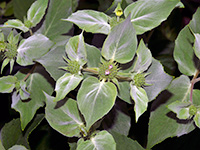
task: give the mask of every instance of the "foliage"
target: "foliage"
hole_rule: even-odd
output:
[[[200,16],[200,9],[198,8],[189,24],[182,29],[174,42],[173,55],[170,60],[176,60],[180,73],[178,78],[176,74],[168,75],[165,62],[161,59],[160,61],[153,57],[150,35],[159,28],[163,21],[167,20],[171,13],[184,5],[178,0],[141,0],[134,2],[127,0],[115,0],[107,10],[103,12],[92,9],[79,9],[79,0],[28,0],[13,1],[15,19],[9,19],[0,26],[0,50],[2,57],[0,88],[0,93],[10,93],[12,101],[10,105],[17,117],[9,120],[1,130],[1,149],[41,149],[48,146],[48,135],[41,137],[41,143],[32,144],[31,134],[46,126],[50,130],[54,130],[67,139],[68,145],[71,149],[83,150],[98,149],[96,150],[135,149],[140,150],[153,148],[157,144],[170,137],[179,137],[192,131],[196,128],[200,128],[200,91],[194,88],[195,83],[199,82],[200,36],[199,20]],[[132,130],[133,126],[138,124],[148,112],[148,135],[146,144],[139,141]],[[86,42],[89,33],[95,36],[106,36],[100,49],[90,42]],[[6,9],[6,3],[2,3],[1,7]],[[99,0],[99,4],[103,4],[103,0]],[[18,5],[23,2],[28,5]],[[20,9],[26,9],[20,13]]]

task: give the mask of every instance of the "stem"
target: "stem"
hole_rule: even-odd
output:
[[[88,68],[82,68],[83,71],[90,72],[96,74],[98,74],[98,71]]]
[[[117,22],[119,22],[119,18],[120,19],[118,15],[117,17]]]
[[[24,78],[23,81],[26,81],[31,74],[32,74],[34,70],[37,65],[37,62],[31,69],[28,73]]]
[[[199,81],[200,81],[200,78],[197,78],[200,72],[200,70],[198,70],[193,77],[193,79],[191,81],[190,94],[190,102],[193,103],[193,92],[194,84]]]
[[[120,80],[128,81],[132,81],[132,78],[128,77],[120,76],[118,74],[116,78]]]
[[[116,78],[120,80],[128,81],[132,81],[132,78],[128,77],[121,76],[117,75]],[[83,71],[90,72],[96,74],[98,74],[98,71],[94,70],[95,69],[86,68],[82,68]]]
[[[31,37],[33,34],[33,33],[31,29],[29,30]]]

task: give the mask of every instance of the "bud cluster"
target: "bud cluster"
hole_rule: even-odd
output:
[[[118,69],[118,65],[115,63],[108,61],[110,62],[104,62],[104,63],[100,65],[99,69],[99,73],[100,79],[112,80],[113,79],[117,76]]]
[[[76,61],[71,60],[67,60],[68,62],[66,69],[68,71],[72,74],[78,74],[80,70],[80,66],[78,62]]]
[[[139,73],[137,74],[133,77],[134,85],[138,87],[141,87],[145,85],[145,74]]]

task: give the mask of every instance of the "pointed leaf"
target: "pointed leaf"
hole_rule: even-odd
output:
[[[160,97],[153,102],[152,107],[149,125],[148,141],[147,145],[147,149],[149,149],[155,145],[170,137],[178,136],[178,137],[184,134],[186,134],[190,132],[195,128],[192,121],[183,121],[183,122],[177,118],[176,117],[174,113],[170,112],[170,111],[166,106],[178,100],[180,101],[184,101],[189,99],[189,94],[191,83],[190,85],[190,80],[187,76],[183,75],[173,80],[173,81],[168,88],[169,92],[166,92],[160,95]],[[194,96],[193,98],[199,98],[195,96]]]
[[[16,60],[12,59],[10,61],[10,73],[11,75],[14,65],[15,61]]]
[[[21,30],[24,32],[30,31],[28,30],[30,29],[26,27],[20,20],[16,19],[10,19],[12,20],[8,20],[8,21],[4,23],[3,28],[13,28]]]
[[[8,149],[10,150],[28,150],[28,149],[21,145],[15,145],[12,147]]]
[[[118,102],[117,100],[114,106],[110,112],[105,116],[101,124],[102,124],[104,129],[110,133],[116,132],[126,136],[128,136],[131,125],[131,118],[128,112],[127,103],[124,102],[120,100]]]
[[[110,25],[108,23],[109,16],[108,16],[105,14],[104,13],[92,10],[80,10],[74,13],[66,19],[62,19],[65,21],[69,21],[77,25],[78,27],[87,32],[98,33],[108,34],[110,31]]]
[[[157,95],[162,91],[167,88],[170,83],[172,79],[172,77],[165,73],[162,65],[158,60],[153,59],[152,62],[152,63],[147,72],[147,75],[149,72],[149,76],[148,74],[145,79],[147,84],[151,84],[149,86],[145,86],[144,88],[150,101],[151,101],[156,98]]]
[[[137,73],[142,73],[146,70],[147,70],[150,65],[152,62],[152,56],[151,52],[145,45],[144,41],[142,40],[141,40],[137,50],[136,53],[137,53],[137,57],[134,67],[133,71]]]
[[[80,33],[82,34],[73,37],[69,39],[68,43],[67,43],[65,48],[67,55],[71,60],[75,60],[78,61],[81,66],[85,64],[87,61],[87,54],[86,52],[84,40],[83,33]]]
[[[1,68],[1,75],[2,73],[4,68],[10,61],[11,60],[7,58],[4,60],[3,61]]]
[[[194,47],[194,51],[197,57],[200,59],[200,34],[194,34],[195,38]]]
[[[111,134],[110,135],[107,131],[103,130],[105,131],[102,131],[98,133],[93,137],[89,140],[83,141],[85,140],[81,139],[78,141],[77,150],[95,150],[93,149],[98,150],[116,150],[116,144]]]
[[[119,82],[119,85],[120,89],[119,87],[118,97],[124,101],[130,104],[132,104],[131,96],[130,95],[130,83],[126,81],[122,82]]]
[[[137,45],[137,39],[135,31],[130,21],[130,15],[126,20],[113,28],[112,29],[110,33],[106,39],[103,46],[101,54],[108,60],[114,60],[120,63],[126,63],[132,60],[135,54],[136,49]]]
[[[1,77],[0,80],[0,92],[3,93],[11,93],[15,87],[15,82],[16,84],[17,78],[14,76],[3,76],[5,77]]]
[[[130,94],[135,103],[134,109],[135,111],[135,117],[137,123],[139,117],[147,110],[148,103],[149,101],[146,93],[144,89],[140,87],[137,87],[131,83],[130,82],[131,91],[130,89]]]
[[[200,110],[199,108],[195,116],[194,117],[194,121],[196,126],[200,128]]]
[[[27,10],[30,8],[31,4],[36,0],[25,0],[27,1],[21,0],[16,0],[11,3],[13,3],[14,15],[17,19],[23,20],[25,18],[23,17],[27,15]]]
[[[27,18],[30,22],[31,20],[32,26],[30,27],[34,27],[35,26],[40,22],[44,15],[48,4],[48,0],[38,0],[34,2],[29,9],[27,13]]]
[[[81,126],[83,126],[83,123],[80,117],[76,101],[72,99],[68,99],[66,103],[60,107],[59,108],[55,108],[56,104],[57,103],[53,101],[54,97],[48,96],[50,95],[45,94],[46,98],[46,101],[47,105],[45,109],[46,118],[51,127],[62,134],[69,137],[73,137],[75,136],[80,137]]]
[[[99,49],[91,45],[87,44],[86,43],[87,58],[87,66],[90,67],[99,67],[100,62],[101,54]]]
[[[3,147],[2,143],[0,139],[0,148],[1,150],[5,150],[4,145]]]
[[[18,52],[17,59],[17,63],[18,63],[23,66],[34,64],[34,60],[35,60],[41,57],[47,53],[53,44],[53,42],[48,39],[48,38],[41,34],[35,34],[27,39],[19,46],[17,50]]]
[[[58,101],[64,98],[68,93],[76,88],[79,84],[83,78],[82,76],[78,75],[71,74],[69,73],[65,73],[63,76],[56,81],[56,88],[55,86],[56,96],[55,101]]]
[[[70,0],[50,0],[49,7],[43,24],[40,30],[41,30],[40,32],[52,40],[56,38],[56,37],[60,35],[68,32],[72,27],[72,23],[62,21],[61,19],[63,18],[67,18],[72,12],[71,8],[72,6],[72,1]]]
[[[124,135],[122,135],[116,132],[112,132],[112,135],[116,143],[116,150],[144,150],[144,149],[137,141],[133,140],[130,138]]]
[[[23,132],[21,129],[20,124],[20,119],[14,119],[8,123],[4,125],[4,126],[1,131],[1,137],[3,146],[7,149],[8,149],[14,145],[23,145],[30,149],[28,142],[28,140],[29,136],[32,132],[40,123],[44,118],[44,116],[43,114],[39,114],[34,118],[33,122],[31,122],[30,126],[28,126],[27,130]]]
[[[176,113],[178,118],[181,119],[188,119],[190,117],[189,110],[189,106],[192,104],[189,102],[185,102],[187,101],[182,102],[180,101],[176,101],[167,106],[168,108],[169,109],[175,113]]]
[[[137,34],[141,34],[154,28],[161,24],[161,22],[162,22],[167,19],[171,12],[176,6],[179,2],[179,0],[150,0],[152,1],[146,0],[140,0],[129,5],[124,11],[124,14],[126,18],[130,13],[131,15],[131,21],[135,29]]]
[[[30,99],[27,101],[22,101],[19,94],[16,93],[18,92],[14,92],[12,96],[12,103],[11,107],[13,108],[20,113],[21,123],[22,130],[24,130],[27,124],[31,121],[35,114],[37,110],[38,109],[43,106],[44,106],[45,97],[43,93],[43,91],[44,91],[49,94],[53,93],[53,89],[51,85],[41,74],[37,73],[34,73],[30,75],[26,82],[27,84],[27,89],[30,93]]]
[[[97,78],[93,77],[88,77],[88,78],[84,80],[78,93],[77,98],[78,105],[80,110],[84,117],[86,121],[86,126],[88,130],[95,122],[101,118],[110,111],[113,106],[114,105],[117,94],[117,90],[115,86],[115,85],[110,82],[101,81],[100,83]]]
[[[199,6],[193,16],[192,20],[189,24],[189,27],[192,29],[193,33],[199,33],[200,35],[200,28],[199,23],[200,25],[200,18],[199,20],[200,16],[200,9]]]
[[[194,37],[190,31],[189,27],[187,26],[183,29],[182,29],[177,38],[175,42],[174,57],[175,61],[178,63],[178,67],[181,73],[182,73],[189,76],[194,75],[196,71],[195,65],[193,61],[194,54],[192,44],[194,41]]]
[[[55,81],[59,79],[66,71],[63,70],[58,67],[65,66],[66,64],[66,63],[63,58],[66,54],[65,55],[65,50],[64,46],[57,46],[59,47],[52,48],[47,54],[36,60],[38,62],[43,65],[48,72]]]

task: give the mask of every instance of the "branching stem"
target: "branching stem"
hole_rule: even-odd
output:
[[[82,68],[83,71],[90,72],[98,75],[100,73],[98,71],[90,68]],[[120,80],[127,81],[132,81],[132,78],[128,77],[122,76],[117,75],[116,78]]]
[[[24,78],[23,81],[26,81],[31,74],[32,74],[34,70],[37,65],[37,63],[35,63],[35,64]]]
[[[190,94],[190,102],[193,103],[193,92],[194,84],[199,81],[200,81],[200,78],[197,78],[200,72],[200,70],[198,70],[193,77],[193,79],[191,81]]]

